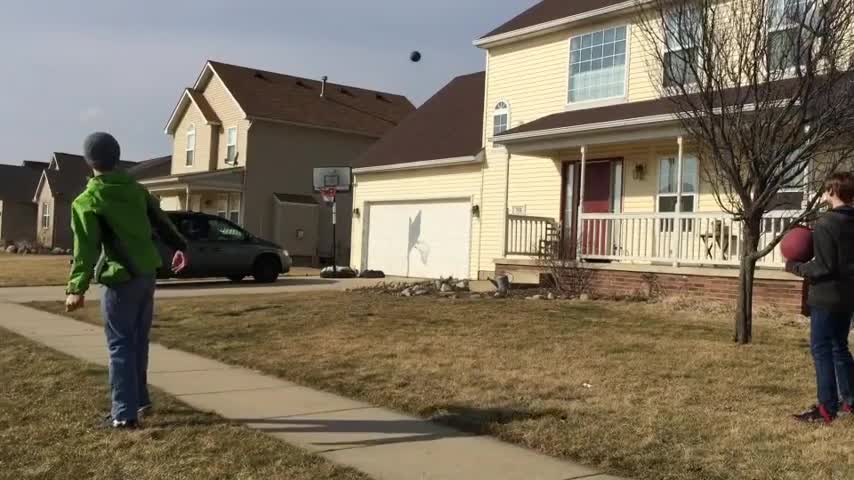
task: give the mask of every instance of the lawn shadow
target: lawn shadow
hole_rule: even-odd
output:
[[[442,405],[428,408],[423,414],[436,423],[449,426],[472,434],[481,435],[491,434],[494,426],[539,419],[549,417],[561,418],[567,415],[563,411],[556,409],[540,409],[534,410],[521,408],[501,407],[480,408],[457,405]]]
[[[328,448],[320,453],[342,450],[385,445],[433,441],[448,438],[468,437],[470,434],[450,429],[426,420],[411,419],[393,420],[358,420],[287,418],[257,419],[246,418],[234,420],[264,433],[306,434],[311,438],[312,434],[349,434],[370,437],[343,441],[322,441],[310,442],[315,446]]]
[[[248,281],[235,283],[224,279],[220,279],[206,280],[202,279],[196,280],[171,280],[158,282],[157,288],[161,290],[185,290],[190,289],[195,290],[218,289],[235,289],[261,287],[311,286],[336,284],[336,280],[305,277],[284,277],[272,283],[256,283]]]

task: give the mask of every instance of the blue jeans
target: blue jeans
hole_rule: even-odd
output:
[[[150,403],[149,393],[147,387],[147,374],[150,330],[153,318],[153,300],[155,288],[155,276],[141,276],[124,283],[105,287],[101,304],[109,355],[109,373],[112,403],[111,415],[114,420],[123,421],[137,420],[137,409]]]
[[[823,405],[833,414],[838,412],[840,398],[848,403],[854,401],[854,393],[852,389],[854,385],[854,361],[848,345],[848,341],[852,320],[852,312],[839,313],[812,306],[811,313],[811,349],[815,364],[817,382],[818,402]]]

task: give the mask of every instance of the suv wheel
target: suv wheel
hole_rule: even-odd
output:
[[[242,281],[244,279],[244,275],[230,275],[232,276],[227,276],[227,279],[232,282],[234,283],[238,283]]]
[[[261,283],[272,283],[277,280],[281,271],[281,267],[277,259],[270,257],[260,257],[255,263],[253,270],[253,277],[256,282]]]

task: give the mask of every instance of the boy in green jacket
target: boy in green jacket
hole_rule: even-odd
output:
[[[67,290],[66,309],[70,312],[82,307],[91,281],[96,280],[104,286],[101,306],[110,359],[109,369],[113,408],[105,426],[112,428],[138,428],[138,416],[151,407],[147,384],[148,344],[153,315],[153,302],[156,272],[161,266],[161,257],[154,240],[155,232],[175,253],[171,268],[177,272],[186,267],[186,242],[159,207],[158,202],[128,174],[116,170],[119,164],[120,146],[111,135],[99,132],[89,136],[84,143],[84,157],[95,173],[85,191],[72,202],[72,228],[74,235],[74,258]]]

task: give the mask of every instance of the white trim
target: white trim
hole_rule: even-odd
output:
[[[194,123],[190,125],[185,135],[185,141],[184,168],[191,168],[195,166],[195,157],[197,141],[197,131]],[[189,156],[190,151],[192,154],[192,160],[188,162]],[[192,136],[192,148],[190,148],[190,139]]]
[[[483,162],[483,152],[473,156],[467,156],[412,162],[370,167],[353,168],[353,174],[359,174],[411,170],[455,166],[479,164]]]
[[[45,183],[49,185],[45,171],[42,171],[37,187],[34,194],[33,201],[34,203],[38,203],[41,196],[41,191]]]
[[[480,48],[489,48],[497,46],[526,38],[547,34],[565,28],[570,25],[576,23],[598,17],[622,12],[629,9],[636,8],[640,1],[641,5],[651,0],[630,0],[624,2],[596,9],[570,16],[507,32],[483,38],[473,41],[473,45]]]
[[[621,23],[602,27],[598,26],[587,29],[574,34],[567,41],[569,54],[567,57],[567,79],[566,110],[576,110],[616,104],[624,103],[628,100],[630,61],[631,34],[632,35],[631,23]],[[571,101],[570,98],[572,75],[572,40],[582,37],[586,35],[613,29],[623,28],[624,26],[626,30],[626,35],[625,40],[626,44],[624,69],[623,92],[621,95],[587,100],[575,101]]]

